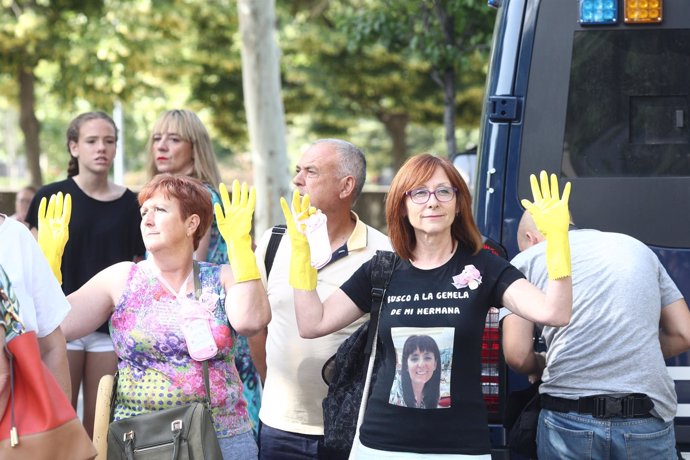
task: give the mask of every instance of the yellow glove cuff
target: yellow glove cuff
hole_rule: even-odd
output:
[[[549,278],[554,280],[570,276],[572,272],[571,267],[571,261],[570,248],[567,231],[565,234],[556,233],[546,237],[546,261]]]
[[[49,256],[47,255],[50,250],[43,247],[40,248],[45,256],[46,254],[46,259],[55,277],[60,285],[62,284],[61,261],[62,263],[62,253],[58,254],[52,254]]]
[[[290,261],[290,266],[289,283],[294,289],[307,290],[315,290],[317,286],[317,270],[311,264],[310,249],[306,237],[301,241],[296,241],[292,238],[292,253]]]
[[[248,234],[247,237],[240,240],[233,241],[228,248],[228,253],[230,264],[233,274],[236,283],[260,279],[260,274],[254,253],[251,248],[251,243]]]

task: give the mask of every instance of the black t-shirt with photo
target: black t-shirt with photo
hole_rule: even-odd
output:
[[[405,452],[461,454],[490,454],[490,445],[487,414],[481,388],[481,346],[486,317],[490,306],[499,307],[503,294],[508,286],[524,276],[507,261],[484,250],[473,256],[459,249],[445,265],[434,269],[422,270],[403,260],[399,261],[387,290],[380,320],[379,339],[382,360],[376,362],[378,373],[367,407],[360,435],[361,444],[374,449]],[[403,374],[411,371],[413,364],[405,372],[402,359],[404,345],[407,340],[415,340],[420,336],[427,336],[426,340],[436,344],[440,362],[432,358],[430,367],[441,370],[434,377],[415,377],[430,380],[428,385],[437,386],[438,402],[421,404],[408,408],[402,397],[404,387],[401,383]],[[366,262],[343,286],[342,290],[364,311],[371,311],[370,262]]]

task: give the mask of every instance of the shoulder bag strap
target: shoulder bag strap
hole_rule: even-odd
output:
[[[367,344],[365,350],[365,355],[369,352],[369,358],[367,361],[367,368],[366,377],[359,409],[353,445],[350,452],[349,459],[354,460],[356,457],[355,447],[358,441],[361,426],[366,408],[369,395],[374,364],[376,355],[379,319],[381,309],[387,287],[395,267],[397,260],[397,255],[390,251],[377,250],[372,260],[372,307],[368,332]]]
[[[286,225],[277,225],[272,227],[272,231],[267,247],[264,260],[266,271],[266,280],[268,277],[272,268],[277,251],[282,237],[286,231]]]
[[[201,296],[202,291],[200,277],[200,270],[198,261],[193,261],[193,270],[195,297],[198,300]],[[211,400],[209,377],[208,364],[207,360],[202,361],[202,365],[204,376],[204,382],[206,393],[204,398],[210,410]]]
[[[374,337],[378,328],[378,322],[382,305],[384,300],[384,295],[393,272],[397,261],[397,257],[395,253],[390,251],[377,250],[372,259],[371,268],[371,277],[372,289],[371,293],[372,299],[372,305],[370,315],[367,344],[365,348],[365,354],[371,353],[372,347],[375,340]]]

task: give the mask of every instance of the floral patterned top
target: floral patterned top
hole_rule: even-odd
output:
[[[114,415],[114,421],[149,412],[201,400],[205,393],[202,365],[190,357],[180,325],[182,321],[179,306],[175,296],[161,283],[146,260],[132,265],[125,290],[110,319],[110,332],[119,361],[118,368],[117,399]],[[212,315],[211,331],[218,347],[218,355],[208,360],[211,395],[211,411],[218,439],[247,432],[251,429],[246,407],[246,402],[242,397],[242,387],[234,361],[237,344],[236,333],[230,326],[224,307],[225,293],[220,284],[220,266],[200,262],[201,287],[204,294],[213,293],[220,296]],[[194,298],[191,291],[187,297]]]

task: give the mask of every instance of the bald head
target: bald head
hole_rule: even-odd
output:
[[[520,251],[523,251],[534,245],[539,243],[545,240],[545,238],[537,228],[533,218],[528,211],[524,211],[518,227],[517,236],[517,242]]]

